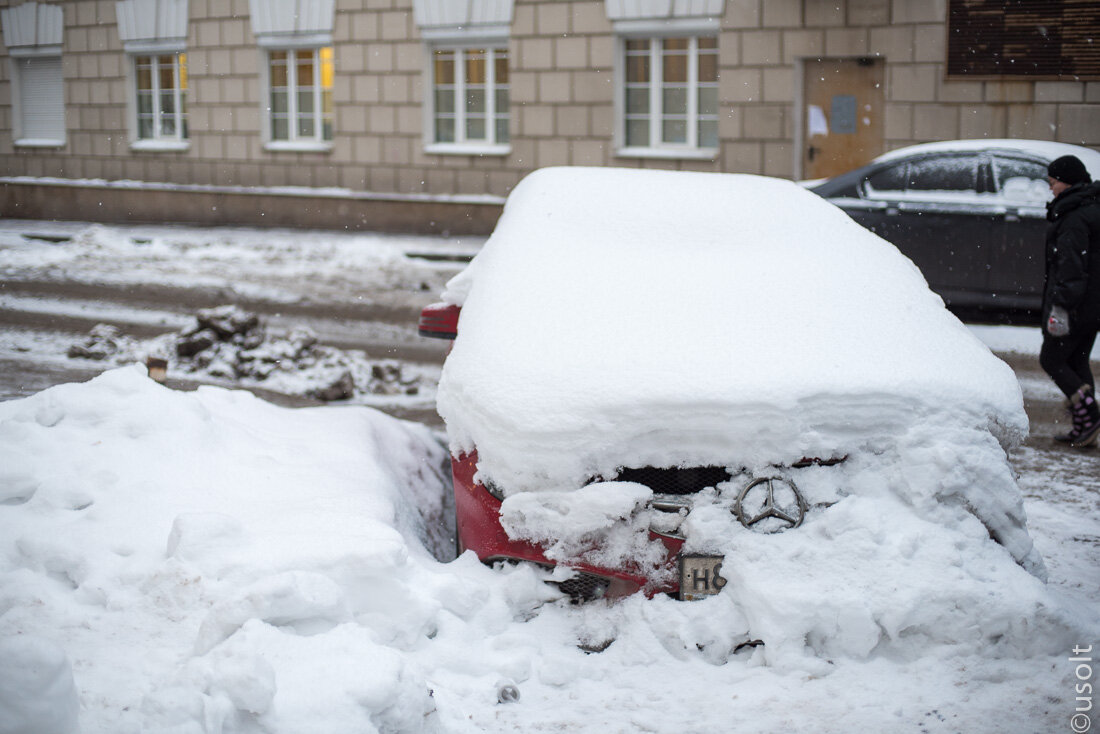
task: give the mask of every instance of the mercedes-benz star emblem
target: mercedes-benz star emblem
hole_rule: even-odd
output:
[[[805,516],[806,510],[805,500],[792,481],[777,477],[756,478],[741,490],[734,505],[734,511],[740,523],[745,527],[759,532],[774,533],[800,526]]]

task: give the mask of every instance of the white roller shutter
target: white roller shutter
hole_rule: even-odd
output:
[[[59,56],[47,56],[15,59],[19,74],[20,132],[20,141],[50,141],[63,142],[65,138],[65,118],[64,113],[62,61]]]

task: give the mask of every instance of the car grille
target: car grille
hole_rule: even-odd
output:
[[[655,494],[672,495],[684,495],[693,494],[732,479],[730,474],[724,467],[710,466],[702,467],[682,467],[660,468],[650,467],[621,469],[615,478],[615,481],[633,482],[648,486]]]
[[[605,593],[610,582],[607,578],[585,572],[577,571],[573,577],[567,580],[556,583],[563,593],[567,594],[573,602],[579,602],[590,601],[601,598]]]

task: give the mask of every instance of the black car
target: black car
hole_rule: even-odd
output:
[[[1050,199],[1046,170],[1050,161],[1068,153],[1081,159],[1095,179],[1100,173],[1100,153],[1084,147],[1041,141],[1013,140],[972,140],[923,144],[893,151],[854,171],[812,185],[809,189],[845,210],[856,221],[892,243],[921,269],[930,286],[956,312],[999,314],[1038,312],[1041,303],[1044,274],[1044,243],[1046,204]]]

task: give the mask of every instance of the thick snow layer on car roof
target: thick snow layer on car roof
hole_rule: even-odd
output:
[[[955,152],[994,149],[1019,152],[1043,159],[1048,162],[1065,155],[1074,155],[1082,161],[1094,179],[1100,178],[1100,152],[1085,147],[1049,141],[1012,139],[971,139],[934,142],[896,149],[876,158],[876,162],[885,161],[917,154]]]
[[[444,367],[437,399],[455,454],[478,451],[480,479],[494,481],[509,497],[521,491],[568,491],[596,477],[613,478],[621,467],[724,466],[734,473],[792,464],[804,457],[853,457],[872,480],[854,482],[871,488],[881,481],[913,506],[959,505],[973,511],[1019,562],[1041,574],[1002,447],[1018,441],[1028,431],[1020,389],[1012,372],[945,309],[911,261],[827,202],[788,181],[744,175],[563,168],[534,172],[515,189],[492,236],[467,270],[451,281],[443,297],[462,306],[457,339]],[[835,502],[833,485],[810,502]],[[876,471],[874,456],[889,457],[889,470]]]
[[[544,485],[551,477],[566,484],[625,465],[793,461],[805,455],[844,453],[853,437],[907,426],[915,415],[949,413],[994,428],[1003,440],[1027,432],[1020,391],[1012,372],[943,307],[915,266],[890,245],[853,222],[840,210],[790,182],[758,176],[576,168],[538,170],[516,188],[492,237],[467,270],[451,281],[444,298],[463,305],[458,337],[444,368],[438,402],[456,450],[478,449],[483,471],[505,483]]]

